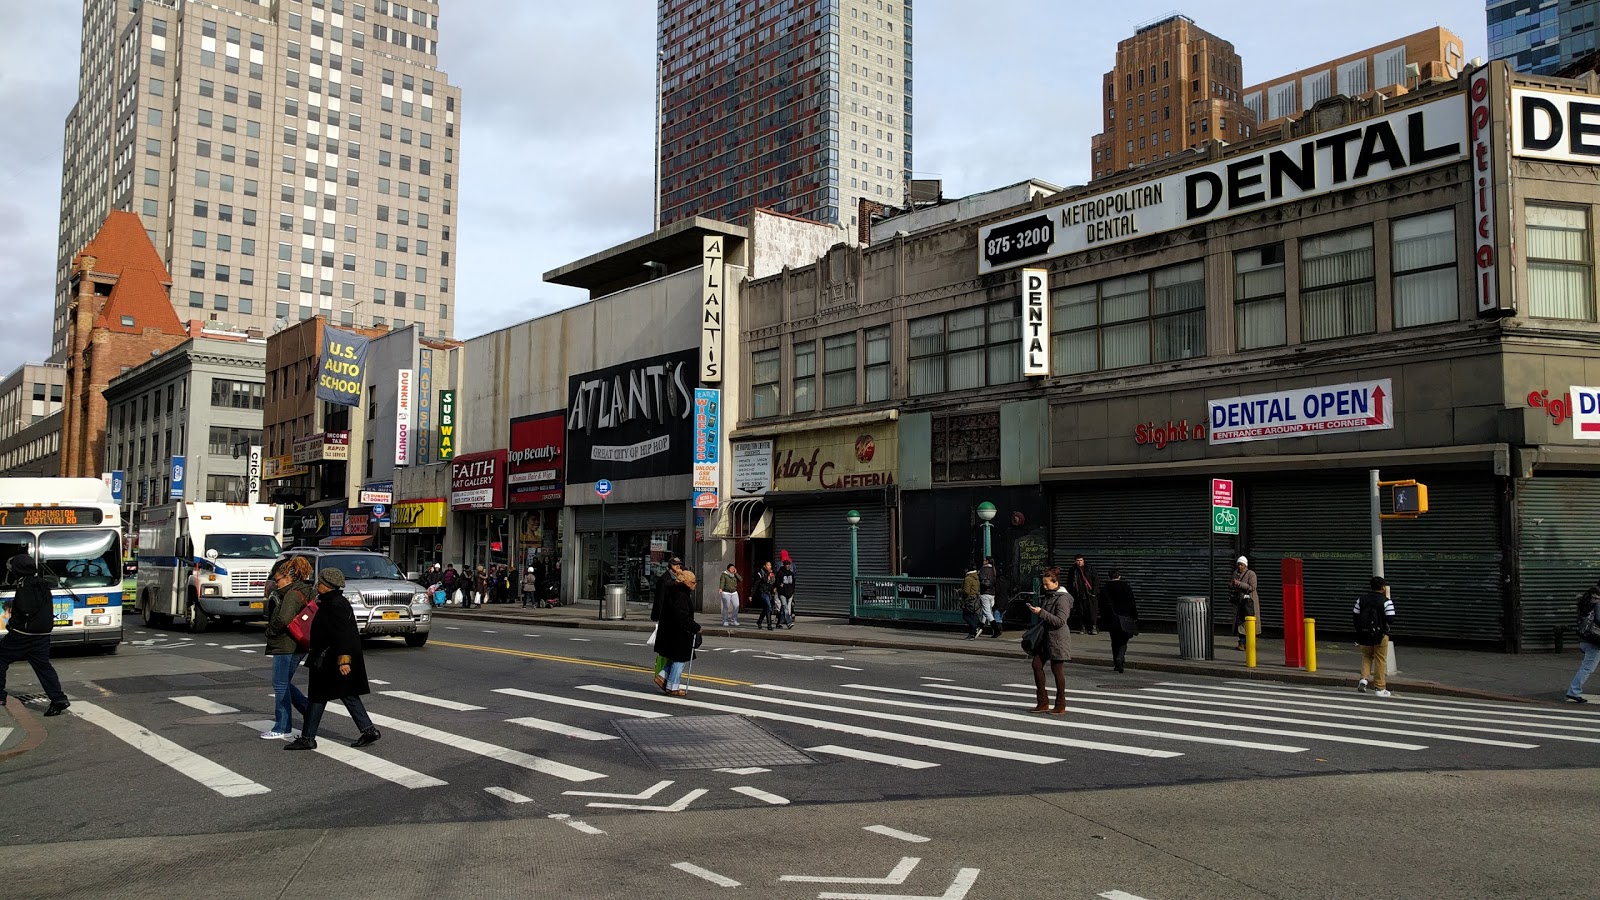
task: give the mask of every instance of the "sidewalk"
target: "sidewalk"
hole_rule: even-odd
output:
[[[1399,643],[1396,652],[1399,674],[1388,678],[1391,691],[1499,700],[1560,702],[1580,659],[1579,652],[1520,654],[1414,647]],[[1282,640],[1259,640],[1257,668],[1247,668],[1230,635],[1218,641],[1214,660],[1181,660],[1176,634],[1153,633],[1135,637],[1126,652],[1129,671],[1158,672],[1353,688],[1360,674],[1360,648],[1349,642],[1318,640],[1316,648],[1318,671],[1314,673],[1284,667]],[[793,629],[770,631],[753,628],[756,612],[746,610],[740,617],[749,623],[737,629],[708,624],[705,612],[698,615],[707,642],[724,636],[802,644],[932,651],[1021,660],[1020,629],[1009,629],[1001,638],[966,641],[963,631],[937,631],[879,625],[850,624],[846,619],[799,616]],[[624,621],[599,620],[593,603],[549,609],[525,609],[516,604],[500,604],[463,610],[455,606],[436,609],[436,619],[524,623],[528,625],[647,633],[652,629],[647,604],[630,603]],[[1110,636],[1103,631],[1097,635],[1072,635],[1073,664],[1111,668]]]

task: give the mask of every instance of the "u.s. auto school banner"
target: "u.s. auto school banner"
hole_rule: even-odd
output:
[[[1329,434],[1393,429],[1394,425],[1392,384],[1390,378],[1373,381],[1304,388],[1208,401],[1209,442],[1213,445]]]
[[[364,378],[369,339],[362,335],[325,327],[323,333],[316,392],[316,398],[335,404],[354,407],[360,404]]]
[[[692,472],[692,414],[700,349],[696,347],[577,375],[570,377],[566,426],[567,482],[572,485],[590,484],[600,479],[615,481],[649,477],[688,475]]]
[[[563,410],[515,418],[510,421],[510,447],[507,453],[507,499],[510,506],[526,506],[550,503],[560,505],[564,497],[565,437],[566,414]]]

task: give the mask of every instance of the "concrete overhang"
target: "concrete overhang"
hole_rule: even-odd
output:
[[[603,296],[656,278],[697,267],[702,263],[703,237],[714,234],[747,241],[749,233],[747,228],[702,217],[695,217],[674,223],[656,231],[547,272],[542,276],[545,282],[582,288],[591,292],[591,297]],[[653,272],[645,268],[647,262],[659,263],[666,268]],[[742,264],[742,253],[738,258],[724,250],[729,263]]]

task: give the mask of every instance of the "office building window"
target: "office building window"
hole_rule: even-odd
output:
[[[1528,312],[1530,316],[1591,321],[1596,317],[1588,216],[1584,209],[1527,203],[1525,209],[1529,296]]]
[[[794,354],[795,365],[794,382],[794,412],[810,412],[816,410],[816,349],[815,342],[803,342],[795,345]]]
[[[226,408],[259,410],[263,408],[264,384],[238,381],[227,379],[213,379],[211,385],[211,406],[218,408]]]
[[[1237,349],[1244,350],[1285,345],[1286,341],[1285,296],[1285,262],[1283,244],[1277,243],[1235,253],[1235,300]]]
[[[1022,379],[1020,299],[1009,299],[988,305],[910,321],[908,362],[909,393],[915,395],[967,389],[1014,382]]]
[[[824,408],[835,408],[855,405],[857,401],[856,385],[857,345],[856,333],[823,338],[823,404]]]
[[[866,330],[865,389],[865,400],[870,403],[888,399],[890,388],[890,369],[891,335],[890,326],[881,326]]]
[[[757,419],[779,415],[780,350],[775,348],[752,353],[752,385],[753,407],[752,416]]]
[[[1396,328],[1455,320],[1459,318],[1454,221],[1454,210],[1447,209],[1396,220],[1391,223],[1393,284],[1394,324]]]
[[[1053,367],[1056,374],[1070,374],[1198,357],[1205,353],[1203,263],[1198,261],[1090,284],[1073,286],[1057,293],[1053,301]]]
[[[1301,294],[1302,338],[1307,341],[1322,340],[1369,333],[1375,331],[1375,290],[1371,227],[1362,227],[1306,239],[1301,242]]]

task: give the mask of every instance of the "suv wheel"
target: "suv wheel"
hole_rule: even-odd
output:
[[[413,647],[420,647],[426,644],[429,637],[429,633],[420,633],[416,634],[409,634],[405,635],[405,640],[408,646]]]

